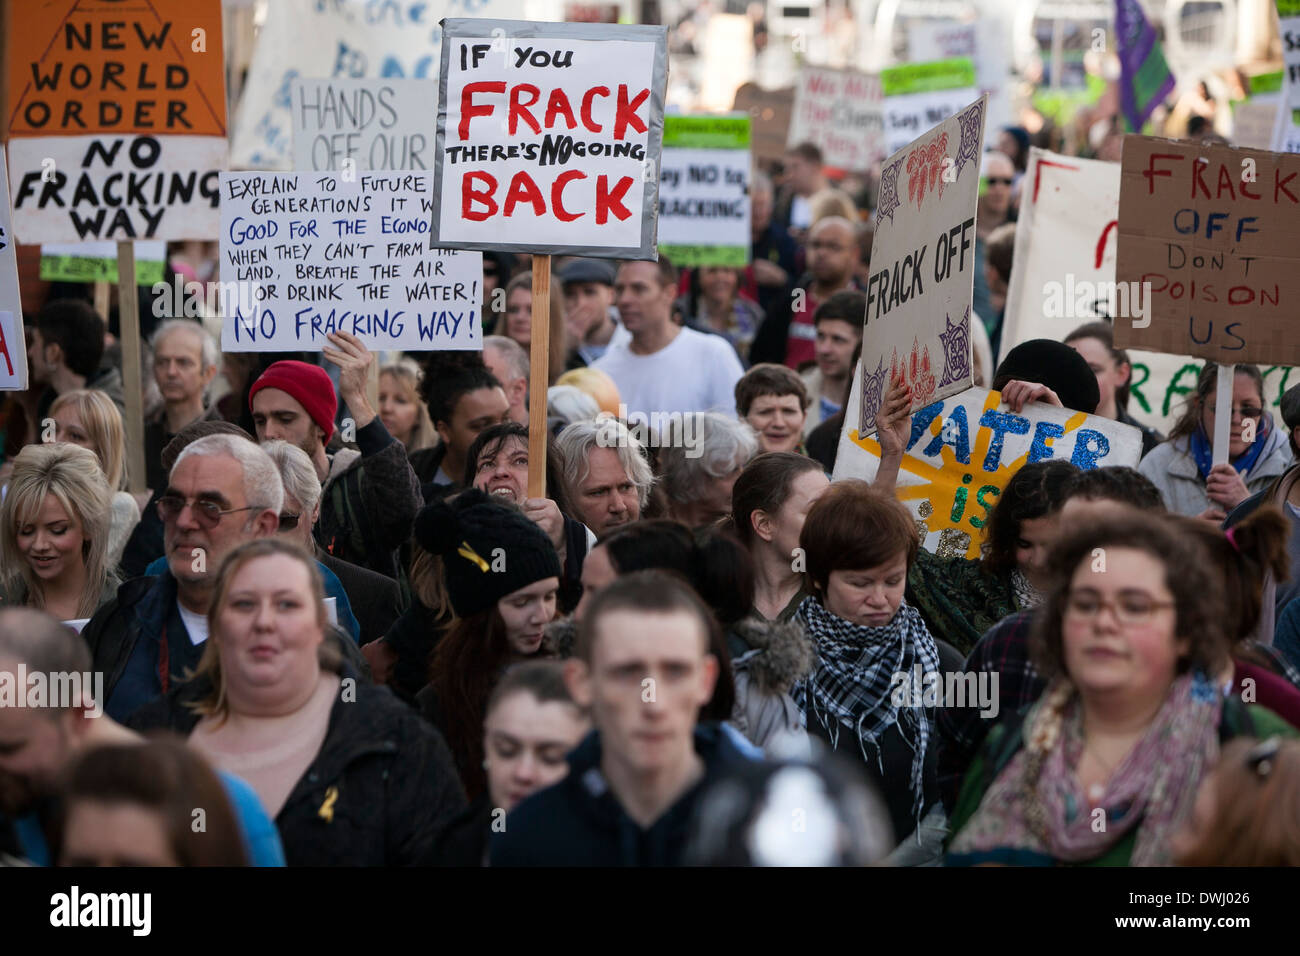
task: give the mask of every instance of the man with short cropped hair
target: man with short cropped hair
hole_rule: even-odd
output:
[[[815,366],[803,373],[802,377],[814,404],[803,426],[805,435],[841,410],[849,395],[854,365],[853,357],[862,340],[866,303],[865,295],[856,291],[846,290],[834,294],[818,306],[813,315],[815,334]]]
[[[615,286],[616,300],[621,320],[631,334],[631,341],[613,346],[592,366],[606,372],[614,381],[630,415],[649,416],[654,412],[691,412],[712,410],[735,415],[734,386],[744,372],[737,355],[727,339],[677,325],[672,319],[672,308],[677,290],[677,270],[662,254],[657,262],[625,261],[620,265]]]
[[[197,421],[219,419],[215,405],[204,408],[207,390],[220,368],[221,354],[217,343],[198,322],[186,319],[172,319],[161,324],[152,337],[153,375],[164,403],[152,420],[146,421],[144,431],[146,475],[146,486],[152,490],[160,489],[168,478],[161,461],[161,451],[181,429]]]
[[[48,416],[50,407],[59,395],[82,388],[95,388],[107,393],[120,410],[124,410],[123,385],[120,370],[114,367],[102,367],[106,328],[103,320],[88,303],[78,299],[61,299],[48,303],[28,325],[27,357],[31,389],[44,385],[35,406],[35,427],[38,432],[42,421]]]
[[[326,370],[300,361],[278,361],[267,368],[249,390],[249,402],[259,442],[281,438],[299,447],[311,458],[323,487],[321,513],[314,530],[316,540],[332,555],[390,577],[397,578],[396,550],[409,539],[414,520],[423,503],[419,482],[407,457],[405,447],[388,432],[366,396],[368,369],[375,358],[357,336],[343,331],[326,336],[331,344],[323,349],[324,357],[340,367],[340,393],[350,412],[357,449],[326,450],[333,433],[338,401]]]
[[[576,703],[590,709],[595,729],[569,756],[569,773],[561,782],[526,799],[509,814],[503,831],[492,835],[492,866],[672,866],[680,863],[687,836],[686,827],[705,788],[746,759],[715,722],[698,723],[700,711],[712,695],[720,664],[709,651],[716,622],[687,583],[661,571],[641,571],[618,579],[595,596],[578,627],[574,657],[566,661],[565,680]]]

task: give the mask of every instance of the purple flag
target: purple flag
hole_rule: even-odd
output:
[[[1117,0],[1115,24],[1121,70],[1120,94],[1122,110],[1129,128],[1132,132],[1139,132],[1153,111],[1175,87],[1175,80],[1164,58],[1156,32],[1149,24],[1137,0]]]

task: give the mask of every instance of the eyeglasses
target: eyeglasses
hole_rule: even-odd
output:
[[[176,520],[188,503],[191,507],[196,523],[205,530],[210,530],[218,525],[225,515],[251,510],[260,510],[262,506],[257,505],[234,509],[222,510],[216,502],[201,500],[190,500],[178,495],[164,495],[158,500],[157,507],[159,516],[164,523]]]
[[[1257,406],[1251,406],[1234,407],[1232,410],[1233,417],[1239,417],[1243,419],[1257,419],[1261,417],[1263,413],[1263,409]],[[1217,406],[1209,403],[1206,407],[1210,414],[1215,414]]]
[[[1142,592],[1122,592],[1116,602],[1100,598],[1096,593],[1070,591],[1066,598],[1065,615],[1081,619],[1092,619],[1097,617],[1103,608],[1111,608],[1118,622],[1125,625],[1146,623],[1158,610],[1175,607],[1175,603],[1171,601],[1157,601]]]
[[[1009,178],[993,177],[989,177],[985,180],[989,186],[996,185],[1011,186],[1015,180]]]
[[[1246,765],[1260,777],[1265,779],[1270,774],[1273,764],[1281,745],[1280,740],[1276,735],[1261,742],[1252,748],[1247,755]]]
[[[300,514],[284,513],[279,515],[279,532],[295,529],[298,525]]]

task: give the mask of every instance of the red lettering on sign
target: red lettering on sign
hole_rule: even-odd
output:
[[[647,126],[635,112],[648,97],[650,90],[644,89],[629,102],[628,97],[628,92],[626,84],[621,84],[618,89],[615,119],[614,136],[615,140],[622,140],[629,125],[637,131],[643,133],[647,132]]]
[[[607,87],[602,86],[589,89],[583,96],[581,107],[582,124],[592,133],[600,133],[603,127],[595,122],[591,115],[592,101],[596,96],[609,97],[610,91]]]
[[[1275,168],[1274,173],[1275,182],[1274,199],[1275,204],[1279,201],[1279,192],[1285,192],[1288,197],[1293,203],[1300,202],[1296,195],[1292,193],[1286,188],[1286,184],[1296,177],[1297,173],[1293,172],[1284,179],[1281,178],[1281,168]]]
[[[493,197],[497,184],[496,178],[483,171],[472,171],[465,174],[462,179],[462,218],[471,221],[485,221],[498,212],[498,206]],[[476,200],[487,207],[485,211],[478,212],[471,208]],[[481,182],[484,187],[481,191],[474,188],[474,182]]]
[[[539,88],[531,84],[520,84],[511,89],[509,98],[508,131],[511,136],[517,133],[518,121],[521,117],[535,134],[541,132],[541,126],[527,109],[539,101],[541,95]],[[530,96],[526,103],[522,97],[526,95]]]
[[[545,116],[545,123],[548,129],[553,127],[556,116],[562,113],[566,120],[567,129],[574,129],[577,124],[571,108],[570,102],[562,89],[557,88],[552,91],[548,100]]]
[[[518,171],[512,178],[504,206],[504,216],[511,217],[518,202],[525,202],[532,205],[534,214],[540,217],[545,215],[546,209],[544,198],[533,180],[526,171]]]
[[[597,178],[596,201],[596,225],[605,225],[608,219],[608,214],[612,212],[621,221],[630,217],[631,213],[622,203],[623,198],[634,181],[632,177],[628,176],[622,177],[612,193],[608,189],[608,177],[603,174]]]
[[[587,178],[585,173],[577,170],[571,170],[563,173],[552,183],[551,196],[552,209],[557,219],[566,222],[575,220],[585,213],[569,213],[563,205],[562,201],[564,188],[569,181]]]
[[[461,103],[461,118],[458,128],[459,139],[463,141],[468,139],[470,120],[476,116],[490,116],[495,108],[491,105],[477,106],[472,103],[472,96],[476,93],[504,93],[506,86],[505,81],[486,81],[467,84],[462,90]]]

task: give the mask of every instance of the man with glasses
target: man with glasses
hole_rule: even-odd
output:
[[[105,674],[105,712],[120,721],[142,705],[170,689],[173,683],[197,667],[208,632],[208,609],[219,566],[227,554],[245,541],[277,533],[284,493],[279,473],[270,458],[256,445],[240,437],[220,434],[198,439],[186,447],[178,457],[156,507],[164,524],[166,568],[160,575],[132,579],[121,586],[115,599],[103,606],[81,632],[92,650],[95,671]]]
[[[840,216],[829,216],[817,221],[810,230],[807,245],[807,272],[796,284],[789,297],[781,301],[759,330],[750,349],[750,359],[753,363],[766,362],[782,363],[798,371],[815,363],[817,330],[813,318],[818,307],[836,293],[848,290],[862,291],[856,274],[859,261],[859,248],[855,224]]]
[[[1001,226],[1013,220],[1012,198],[1015,167],[1010,158],[1000,152],[989,152],[984,154],[981,164],[980,194],[977,205],[972,308],[984,324],[992,343],[998,331],[998,314],[992,303],[990,289],[985,273],[986,250],[991,234]]]

